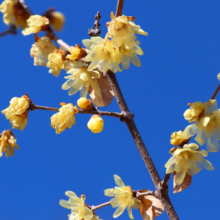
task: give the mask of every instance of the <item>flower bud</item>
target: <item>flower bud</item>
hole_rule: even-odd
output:
[[[190,104],[190,109],[187,109],[184,113],[184,118],[190,122],[192,122],[197,121],[202,114],[203,114],[204,110],[204,104],[201,102],[197,102]]]
[[[182,132],[183,131],[177,131],[179,132],[174,132],[171,134],[171,138],[170,143],[175,146],[175,145],[179,145],[178,146],[182,144],[185,140],[186,139],[181,138]]]
[[[104,120],[98,115],[93,115],[89,121],[87,125],[90,130],[94,133],[100,133],[103,129],[104,124]]]
[[[83,97],[79,99],[78,98],[77,105],[83,110],[90,110],[94,107],[93,106],[92,102],[88,99],[84,97]]]
[[[50,21],[53,28],[57,31],[61,31],[62,28],[64,24],[65,20],[65,16],[60,12],[51,12]]]

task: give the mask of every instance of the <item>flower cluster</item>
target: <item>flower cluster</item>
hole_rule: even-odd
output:
[[[5,117],[9,120],[12,125],[12,128],[15,128],[23,131],[27,123],[28,115],[28,109],[30,102],[29,98],[27,96],[23,96],[20,98],[16,97],[12,98],[10,102],[10,106],[2,111],[2,114],[5,114]]]
[[[200,151],[199,150],[199,146],[196,144],[192,143],[190,144],[186,144],[181,148],[176,149],[173,153],[173,155],[164,166],[167,168],[166,173],[168,174],[175,171],[177,173],[176,176],[175,181],[177,185],[180,185],[183,181],[187,172],[189,175],[193,175],[198,173],[198,172],[202,170],[201,166],[202,166],[208,170],[214,170],[214,168],[210,162],[203,158],[207,156],[208,152],[204,150]]]
[[[71,214],[69,214],[69,220],[83,220],[81,219],[88,220],[100,220],[100,218],[86,206],[85,202],[84,202],[86,198],[84,195],[81,195],[81,198],[77,197],[77,196],[74,192],[70,191],[66,191],[65,195],[69,197],[69,201],[64,200],[60,200],[60,205],[65,208],[70,209],[71,209]]]
[[[131,207],[135,209],[139,209],[141,206],[141,201],[133,197],[133,195],[132,190],[130,186],[126,186],[119,176],[115,175],[114,176],[115,184],[117,185],[116,187],[108,189],[107,188],[104,192],[105,195],[110,197],[114,197],[114,198],[110,200],[111,204],[113,208],[117,207],[116,211],[114,212],[113,217],[116,218],[122,214],[127,207],[128,210],[129,218],[134,220],[134,216],[133,218]]]
[[[209,152],[218,152],[219,150],[219,144],[218,140],[220,140],[220,109],[218,109],[217,101],[215,100],[209,100],[209,101],[203,104],[204,103],[199,102],[192,104],[190,109],[185,111],[184,115],[185,119],[190,121],[191,122],[197,121],[196,122],[186,127],[181,136],[184,139],[188,139],[196,134],[197,134],[196,138],[195,139],[201,146],[203,146],[207,139],[207,148]]]
[[[55,114],[51,117],[51,126],[56,130],[56,134],[59,134],[65,130],[65,129],[70,128],[71,128],[74,123],[75,125],[75,115],[78,111],[78,109],[77,107],[72,105],[73,104],[64,104],[59,110],[59,112]]]
[[[14,154],[14,148],[19,149],[18,144],[17,146],[16,140],[11,130],[9,129],[10,130],[3,131],[1,135],[0,136],[0,157],[4,154],[2,153],[6,153],[6,157],[13,156]]]

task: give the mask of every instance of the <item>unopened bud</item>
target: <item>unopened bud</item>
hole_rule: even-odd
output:
[[[78,98],[77,105],[83,110],[91,110],[93,108],[93,104],[92,103],[89,99],[83,97],[79,99]]]
[[[94,133],[100,133],[103,129],[104,124],[104,120],[98,115],[93,115],[89,121],[87,125],[90,130]]]

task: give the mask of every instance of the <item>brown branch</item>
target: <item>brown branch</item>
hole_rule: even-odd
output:
[[[105,73],[105,74],[108,79],[113,90],[118,104],[122,112],[126,115],[125,122],[131,134],[145,164],[149,172],[153,182],[157,191],[157,195],[163,204],[168,215],[170,219],[174,220],[178,220],[179,219],[171,202],[168,195],[163,189],[160,177],[154,164],[147,150],[138,130],[134,121],[132,117],[129,117],[131,114],[128,108],[121,91],[114,73],[110,71],[106,72]]]
[[[123,6],[124,0],[118,0],[116,11],[115,16],[117,17],[122,15]]]
[[[107,206],[111,204],[110,200],[109,202],[103,203],[99,205],[95,206],[90,206],[92,207],[88,206],[91,210],[92,211],[94,211],[103,207]]]
[[[85,114],[94,114],[102,116],[109,116],[118,118],[123,119],[125,118],[125,115],[123,113],[109,112],[105,111],[91,110],[82,110],[80,108],[78,113]],[[30,101],[29,110],[33,111],[36,110],[42,110],[55,111],[59,111],[59,108],[48,107],[35,105],[32,101],[31,103]]]
[[[137,199],[142,196],[151,195],[156,197],[156,192],[155,191],[141,192],[137,191],[136,193],[136,197]]]
[[[2,37],[9,34],[14,35],[18,34],[17,33],[17,30],[15,26],[14,25],[10,25],[12,26],[9,26],[8,30],[4,31],[5,32],[0,33],[0,37]]]
[[[99,10],[95,16],[95,20],[94,27],[92,27],[92,28],[88,30],[88,35],[92,37],[93,36],[100,36],[101,32],[100,28],[98,28],[102,25],[99,23],[99,21],[101,17]]]
[[[217,88],[211,98],[211,99],[215,99],[215,98],[218,93],[220,89],[220,83]]]

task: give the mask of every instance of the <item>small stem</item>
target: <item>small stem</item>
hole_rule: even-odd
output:
[[[212,100],[215,99],[215,98],[218,93],[220,89],[220,83],[217,88],[211,98]]]
[[[122,15],[123,6],[124,2],[124,0],[118,0],[116,11],[115,16],[117,17]]]
[[[1,33],[0,32],[0,37],[2,37],[8,34],[15,35],[17,34],[17,30],[15,26],[13,25],[12,25],[8,28],[9,29],[5,31]]]
[[[82,110],[80,108],[78,113],[85,114],[94,114],[102,116],[109,116],[118,118],[123,119],[124,119],[125,115],[122,113],[111,112],[94,110]],[[55,111],[59,111],[59,108],[49,107],[35,105],[33,102],[31,102],[29,108],[31,111],[38,110],[42,110]]]
[[[103,203],[99,205],[95,206],[91,206],[91,209],[90,207],[91,211],[94,211],[103,207],[107,206],[111,204],[110,202],[105,202],[107,203]]]
[[[151,195],[155,196],[155,191],[144,192],[142,193],[138,191],[137,190],[136,197],[137,199],[142,196]]]

